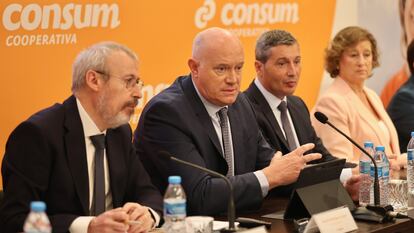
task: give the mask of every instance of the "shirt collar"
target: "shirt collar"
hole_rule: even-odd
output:
[[[263,95],[271,108],[272,109],[277,109],[277,108],[281,102],[282,101],[286,101],[287,104],[287,99],[285,95],[283,98],[284,99],[280,99],[265,89],[261,83],[258,79],[259,78],[255,78],[254,82],[257,87],[259,90]]]
[[[211,103],[202,96],[198,90],[192,79],[191,78],[194,87],[204,106],[208,113],[210,117],[217,117],[217,113],[221,108],[222,110],[223,106],[219,106],[216,105]],[[224,107],[228,108],[228,106],[224,106]]]
[[[89,115],[83,107],[81,103],[77,97],[76,99],[77,105],[79,112],[80,118],[82,123],[84,134],[85,137],[87,138],[94,135],[102,134],[106,134],[106,130],[105,129],[102,133],[96,125],[94,121],[91,119]]]

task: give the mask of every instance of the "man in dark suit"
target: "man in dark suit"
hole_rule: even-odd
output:
[[[408,80],[397,92],[393,97],[389,105],[388,106],[387,111],[395,126],[397,130],[401,152],[407,152],[407,147],[408,143],[411,138],[411,132],[414,131],[414,80],[413,76],[414,72],[414,41],[410,43],[410,44],[407,50],[407,63],[409,67],[411,74]]]
[[[2,166],[2,172],[4,188],[4,198],[0,207],[0,232],[21,232],[31,201],[40,200],[46,202],[48,215],[54,232],[146,232],[158,223],[162,208],[162,198],[158,190],[151,184],[150,179],[142,165],[131,142],[132,138],[130,126],[127,124],[142,93],[142,82],[138,77],[138,62],[135,54],[124,46],[109,41],[92,46],[79,54],[73,66],[72,96],[60,104],[56,104],[35,114],[18,126],[11,134],[8,140]],[[141,224],[129,226],[129,220],[135,220]]]
[[[327,160],[334,158],[323,145],[321,141],[317,136],[311,124],[310,119],[309,111],[305,103],[300,97],[292,95],[296,88],[299,80],[301,69],[301,56],[298,42],[290,33],[282,30],[272,30],[261,35],[256,44],[256,57],[255,66],[257,74],[257,78],[253,81],[245,92],[244,92],[250,101],[256,114],[257,122],[265,138],[272,147],[285,153],[289,153],[292,149],[288,146],[292,143],[294,147],[307,143],[315,143],[314,151],[329,157]],[[281,112],[278,108],[283,101],[287,104],[287,114],[293,135],[293,142],[288,142],[282,123],[281,116]]]
[[[255,66],[257,77],[250,85],[244,93],[250,101],[255,112],[256,120],[265,138],[270,145],[277,150],[285,154],[306,143],[312,143],[316,146],[310,151],[322,154],[325,161],[335,159],[324,146],[311,124],[309,111],[305,103],[300,97],[292,95],[296,88],[299,80],[301,69],[301,58],[299,45],[297,41],[289,32],[281,30],[273,30],[264,33],[260,36],[256,44],[256,57]],[[348,183],[348,191],[352,194],[354,199],[357,199],[355,190],[358,186],[352,187],[360,178],[354,176]],[[290,188],[279,190],[284,194],[290,194]]]
[[[268,191],[277,186],[291,183],[296,180],[300,171],[307,162],[320,158],[319,153],[302,156],[304,152],[312,148],[311,144],[305,145],[282,157],[280,152],[275,154],[263,138],[257,125],[250,105],[245,97],[239,95],[239,88],[244,58],[243,48],[239,39],[228,31],[220,28],[211,28],[199,33],[194,39],[192,57],[187,61],[192,75],[179,77],[170,87],[151,99],[143,111],[136,131],[134,141],[143,162],[151,176],[154,183],[162,192],[167,187],[167,177],[172,174],[182,176],[183,186],[187,195],[187,209],[189,214],[213,215],[227,210],[228,190],[224,180],[212,177],[204,172],[169,161],[165,161],[159,154],[160,151],[166,151],[177,157],[218,172],[229,177],[235,191],[235,202],[237,209],[246,209],[257,208]]]

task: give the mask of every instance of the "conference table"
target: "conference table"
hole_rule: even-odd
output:
[[[240,216],[253,218],[267,221],[272,223],[271,229],[269,229],[269,233],[290,233],[295,232],[293,221],[264,218],[261,216],[268,214],[280,211],[285,209],[288,203],[288,198],[274,197],[269,197],[265,199],[263,204],[260,210],[250,213],[241,213],[236,216]],[[406,219],[398,219],[394,222],[380,224],[376,223],[357,221],[358,230],[354,232],[360,232],[393,233],[401,232],[402,233],[414,233],[414,220]]]
[[[262,207],[257,211],[249,213],[237,213],[237,216],[248,217],[267,221],[272,223],[271,230],[270,228],[269,232],[274,233],[290,233],[295,232],[293,221],[264,218],[261,216],[268,214],[274,213],[286,209],[289,200],[285,197],[278,197],[272,196],[266,198],[263,203]],[[392,233],[414,233],[414,220],[408,219],[396,219],[395,222],[383,223],[379,224],[379,223],[368,222],[360,221],[356,221],[358,228],[357,232],[361,232]],[[392,179],[406,179],[406,172],[407,171],[403,170],[399,172],[392,174]],[[414,218],[414,210],[410,210],[408,214],[410,217]]]

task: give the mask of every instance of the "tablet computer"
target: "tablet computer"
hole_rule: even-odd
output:
[[[307,218],[314,214],[345,205],[352,211],[356,208],[351,198],[343,186],[339,179],[340,175],[345,164],[345,159],[336,159],[333,160],[317,164],[308,165],[302,170],[295,185],[286,210],[284,214],[284,219],[294,219]]]

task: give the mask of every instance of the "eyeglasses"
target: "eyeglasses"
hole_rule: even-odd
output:
[[[94,70],[97,73],[105,76],[112,77],[110,76],[117,78],[121,80],[125,83],[125,87],[126,89],[131,90],[137,86],[137,87],[141,89],[144,85],[144,83],[140,78],[133,75],[128,75],[124,77],[120,77],[111,75],[106,73],[102,71]]]

